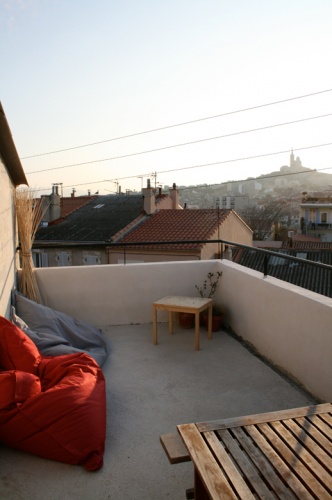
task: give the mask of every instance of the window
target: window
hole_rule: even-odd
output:
[[[58,262],[58,266],[61,267],[65,266],[69,266],[71,261],[71,256],[66,252],[60,252],[56,257],[56,261]]]
[[[310,222],[315,223],[316,221],[316,209],[312,209],[312,207],[309,212],[310,216]]]
[[[321,215],[321,223],[327,223],[327,214],[326,212],[322,212]]]
[[[45,253],[38,251],[33,251],[32,254],[33,261],[36,268],[44,267],[48,267],[48,257],[47,253]]]
[[[86,265],[96,265],[101,264],[101,258],[96,255],[85,255],[83,259],[83,263]]]

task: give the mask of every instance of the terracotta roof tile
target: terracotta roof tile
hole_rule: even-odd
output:
[[[184,240],[205,240],[211,238],[217,229],[218,223],[222,223],[228,216],[232,210],[201,209],[185,210],[165,209],[157,212],[145,219],[124,237],[119,241],[128,243],[143,242],[156,242]],[[195,249],[200,248],[202,244],[189,243],[185,244],[157,246],[158,248]],[[154,247],[151,244],[149,248]]]

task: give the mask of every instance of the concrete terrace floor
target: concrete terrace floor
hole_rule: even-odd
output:
[[[304,406],[316,403],[313,399],[256,357],[234,338],[223,332],[214,333],[212,341],[208,341],[206,331],[200,331],[201,351],[194,351],[194,330],[180,330],[176,325],[173,336],[168,335],[167,324],[160,324],[158,328],[159,346],[152,345],[152,325],[114,326],[106,327],[102,330],[109,341],[110,355],[103,368],[107,383],[107,437],[103,468],[96,472],[87,472],[81,467],[54,462],[0,446],[0,499],[13,500],[112,500],[133,499],[170,500],[185,499],[185,490],[193,486],[193,467],[191,462],[174,465],[170,465],[159,441],[159,435],[176,431],[177,424],[217,419]]]

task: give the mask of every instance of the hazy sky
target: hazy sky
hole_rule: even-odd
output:
[[[74,0],[0,0],[0,56],[1,64],[0,97],[30,186],[45,193],[50,191],[52,183],[62,183],[67,197],[75,186],[77,194],[115,192],[118,183],[123,191],[130,189],[139,191],[148,178],[157,185],[218,183],[267,173],[289,164],[289,153],[292,147],[304,166],[332,173],[332,145],[310,148],[332,142],[332,116],[299,121],[332,113],[332,90],[309,97],[231,114],[227,113],[332,89],[332,4],[331,0]],[[109,141],[121,137],[210,117],[224,115],[162,130]],[[101,144],[30,158],[25,157],[75,147],[105,141]],[[194,144],[179,146],[194,141],[202,141]],[[299,122],[281,126],[277,125],[295,121]]]

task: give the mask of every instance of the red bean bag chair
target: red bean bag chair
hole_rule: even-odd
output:
[[[0,441],[7,445],[45,458],[76,465],[83,465],[89,472],[102,468],[106,429],[106,413],[105,382],[103,374],[97,363],[85,353],[79,353],[47,357],[42,356],[35,345],[19,327],[0,316]]]

